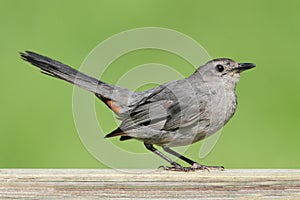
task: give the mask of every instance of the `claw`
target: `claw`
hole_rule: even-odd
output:
[[[159,166],[158,170],[159,169],[162,169],[168,171],[180,171],[187,172],[193,170],[192,168],[188,167],[184,167],[180,165],[177,163],[173,163],[172,166],[168,167],[170,166]]]
[[[195,163],[190,167],[184,167],[180,165],[177,163],[173,163],[173,166],[159,166],[158,169],[160,169],[168,171],[178,171],[187,172],[200,170],[205,171],[205,170],[209,172],[211,171],[209,170],[218,170],[223,171],[224,169],[224,167],[222,166],[210,166],[200,165],[199,163]]]
[[[207,170],[209,172],[211,170],[218,170],[223,171],[225,168],[222,166],[210,166],[200,165],[199,163],[195,163],[190,167],[193,168],[195,170]]]
[[[172,167],[164,166],[164,170],[169,171],[181,171],[186,172],[191,171],[191,168],[187,167],[180,167],[180,168],[173,166]]]

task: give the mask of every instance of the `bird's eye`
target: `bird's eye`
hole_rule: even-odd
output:
[[[217,66],[216,64],[216,69],[218,72],[222,72],[224,69],[224,67],[222,65],[218,64]]]

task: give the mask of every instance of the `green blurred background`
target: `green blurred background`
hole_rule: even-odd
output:
[[[41,74],[35,68],[20,60],[17,52],[29,49],[52,57],[78,68],[90,51],[102,41],[115,34],[133,28],[153,26],[173,29],[194,38],[214,57],[229,57],[239,61],[253,62],[257,64],[257,68],[243,74],[237,89],[239,100],[239,106],[236,114],[224,129],[219,141],[211,153],[200,162],[213,165],[221,164],[228,168],[300,168],[300,121],[300,112],[299,108],[300,98],[299,62],[300,28],[300,1],[294,0],[283,1],[259,0],[244,1],[234,0],[224,1],[134,0],[118,1],[114,0],[100,1],[46,1],[32,0],[22,1],[0,0],[0,45],[1,65],[0,82],[1,93],[0,104],[0,168],[107,168],[90,155],[80,141],[74,124],[72,112],[72,86]],[[115,67],[133,67],[139,64],[155,62],[186,69],[185,75],[192,73],[191,68],[183,68],[189,64],[173,55],[166,53],[143,51],[124,56],[114,63]],[[125,144],[119,143],[119,147],[127,146],[144,151],[143,145],[135,141],[129,141]],[[197,159],[200,145],[196,144],[185,155]],[[115,83],[114,74],[107,75],[104,81]],[[96,107],[100,109],[97,113],[107,109],[99,102]],[[114,129],[113,124],[108,124],[108,130]]]

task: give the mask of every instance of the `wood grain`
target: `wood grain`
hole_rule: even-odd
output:
[[[7,199],[94,199],[198,199],[300,199],[300,170],[271,170],[267,169],[257,170],[235,170],[215,171],[179,172],[175,172],[156,170],[116,170],[91,169],[0,169],[0,199]]]

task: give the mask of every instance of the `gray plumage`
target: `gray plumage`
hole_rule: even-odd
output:
[[[122,121],[121,125],[114,131],[105,137],[121,136],[121,140],[125,140],[133,138],[143,141],[149,150],[156,151],[150,148],[154,144],[161,146],[166,149],[173,146],[178,146],[187,145],[198,141],[214,133],[223,127],[235,113],[237,102],[235,91],[236,86],[240,78],[240,72],[255,66],[253,63],[238,63],[230,59],[224,58],[211,60],[204,65],[200,67],[190,76],[184,79],[169,82],[152,89],[142,92],[134,92],[127,89],[105,83],[82,73],[66,65],[52,59],[27,50],[26,53],[20,53],[23,59],[40,68],[43,73],[59,78],[92,92],[117,114]]]

